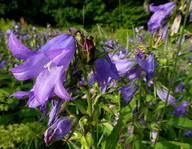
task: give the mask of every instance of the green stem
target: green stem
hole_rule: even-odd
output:
[[[87,100],[88,108],[87,106],[87,111],[89,118],[90,122],[94,121],[93,120],[93,118],[92,105],[91,96],[88,84],[88,76],[87,71],[88,73],[86,66],[84,68],[84,75],[86,90]],[[93,125],[89,126],[91,127],[91,130],[90,130],[93,141],[93,145],[92,148],[95,149],[96,147],[95,134],[94,130],[94,126]]]

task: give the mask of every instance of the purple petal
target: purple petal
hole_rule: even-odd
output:
[[[122,76],[126,74],[133,66],[133,65],[137,62],[126,59],[121,59],[123,60],[114,61],[114,65],[115,64],[119,75]]]
[[[52,96],[54,92],[53,93],[54,89],[54,88],[57,82],[61,76],[63,72],[63,67],[58,67],[54,65],[56,64],[52,64],[50,67],[50,72],[48,69],[44,71],[39,74],[36,80],[34,91],[35,96],[38,101],[43,104],[48,100],[48,98]]]
[[[103,93],[105,92],[110,76],[112,79],[119,80],[120,80],[120,77],[117,71],[116,66],[109,60],[111,59],[107,59],[110,61],[108,61],[103,57],[102,57],[98,59],[94,62],[96,67],[96,70],[94,70],[94,79],[98,81],[101,89],[101,92]]]
[[[63,86],[62,82],[60,81],[62,80],[58,80],[58,82],[56,84],[54,91],[56,95],[65,100],[72,100],[76,98],[72,98]]]
[[[131,81],[132,81],[140,77],[141,73],[141,69],[137,64],[135,67],[131,68],[127,75],[125,76]]]
[[[130,85],[121,87],[119,90],[121,90],[121,94],[125,101],[125,105],[126,105],[130,102],[133,97],[133,96],[136,92],[138,88],[137,89],[137,85],[136,87],[133,83],[131,84]]]
[[[14,57],[18,58],[19,59],[27,59],[36,54],[37,53],[36,51],[32,51],[30,50],[25,46],[17,39],[13,33],[11,33],[8,40],[8,45],[10,50]]]
[[[57,119],[57,121],[46,130],[44,134],[44,138],[46,145],[50,145],[53,142],[57,140],[61,139],[67,134],[70,132],[73,122],[73,120],[66,118],[60,117],[62,118]]]
[[[167,95],[168,95],[168,91],[163,88],[155,90],[157,91],[157,94],[160,99],[164,101],[166,101]],[[174,105],[176,103],[176,99],[170,94],[169,94],[167,102],[169,103],[167,104]]]
[[[63,100],[59,99],[61,100],[56,101],[52,100],[52,108],[49,114],[49,118],[48,125],[49,126],[54,122],[57,117],[57,114],[60,110],[62,103],[63,105]]]
[[[69,65],[74,55],[75,51],[75,49],[56,49],[58,50],[54,50],[45,52],[45,55],[51,60],[58,66],[62,66],[61,65],[65,68],[67,68]]]
[[[42,71],[46,70],[46,68],[44,68],[44,65],[48,63],[49,61],[45,56],[45,55],[41,53],[39,54],[38,54],[30,58],[26,61],[19,65],[15,67],[10,70],[13,74],[16,79],[21,80],[27,80],[35,76],[36,76]]]
[[[39,51],[51,51],[57,49],[69,49],[74,50],[76,47],[75,39],[72,35],[68,34],[63,34],[59,35],[48,41]]]
[[[23,98],[29,95],[30,93],[31,92],[19,91],[17,92],[16,92],[9,96],[9,97],[13,97],[11,96],[18,98]]]
[[[188,106],[188,102],[187,101],[183,101],[179,106],[177,106],[173,112],[173,114],[174,114],[179,117],[183,117],[184,115],[185,113],[186,115],[186,107]]]

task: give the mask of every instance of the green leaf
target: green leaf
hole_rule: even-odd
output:
[[[190,149],[192,146],[188,145],[190,144],[180,142],[170,141],[162,141],[164,142],[159,142],[154,145],[154,149]]]
[[[172,115],[171,115],[168,117],[167,124],[174,127],[179,128],[190,130],[192,130],[192,121],[188,119],[183,117],[179,117]]]

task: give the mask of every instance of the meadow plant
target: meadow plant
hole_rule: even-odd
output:
[[[189,59],[191,55],[189,42],[190,36],[185,29],[190,7],[191,1],[182,1],[179,3],[171,2],[157,6],[153,4],[149,5],[149,10],[154,13],[149,20],[148,24],[148,31],[144,31],[143,26],[138,29],[133,29],[133,34],[128,38],[129,46],[125,48],[115,40],[101,41],[78,29],[69,28],[68,33],[60,33],[49,35],[50,39],[43,45],[36,45],[35,48],[29,49],[30,45],[26,46],[21,42],[31,38],[31,34],[27,34],[22,38],[18,37],[20,27],[16,24],[14,30],[7,30],[8,40],[8,46],[10,51],[15,58],[19,59],[20,64],[11,67],[10,71],[17,80],[28,80],[33,78],[34,83],[28,90],[20,91],[11,94],[10,97],[22,98],[29,96],[27,104],[29,108],[39,108],[43,113],[40,119],[45,119],[49,115],[47,129],[44,134],[44,139],[47,146],[53,144],[62,139],[69,147],[74,148],[94,149],[101,148],[131,148],[135,149],[144,148],[190,148],[192,145],[191,141],[187,138],[191,136],[192,125],[191,116],[191,79],[190,75],[191,71]],[[40,39],[39,35],[32,34],[37,44]],[[2,67],[8,64],[2,61]],[[37,29],[32,28],[31,33]]]

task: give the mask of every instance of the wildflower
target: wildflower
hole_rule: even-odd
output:
[[[175,93],[182,92],[183,92],[184,88],[184,83],[182,81],[177,87],[175,90]]]
[[[188,137],[192,136],[192,131],[188,130],[184,130],[184,135]]]
[[[153,5],[152,3],[149,7],[149,9],[152,13],[153,12],[155,13],[153,14],[148,22],[148,31],[154,33],[156,32],[159,27],[161,27],[165,19],[170,13],[173,9],[175,5],[175,3],[174,2],[170,2],[162,5],[157,6],[153,6]]]
[[[44,135],[44,139],[47,146],[54,142],[55,141],[61,139],[67,134],[70,132],[73,122],[73,120],[66,118],[62,117],[58,119],[57,119],[54,124],[49,127],[45,132]]]
[[[94,75],[94,80],[97,80],[100,86],[102,94],[103,93],[104,93],[106,89],[107,85],[109,82],[110,78],[113,79],[120,81],[118,80],[120,80],[120,76],[119,75],[116,67],[115,64],[113,64],[108,56],[106,54],[106,58],[102,57],[98,59],[94,62],[95,64],[96,69],[94,71],[93,69]]]
[[[3,61],[0,62],[0,67],[4,67],[7,63],[7,62],[3,60]]]
[[[168,96],[168,91],[166,89],[162,88],[158,88],[156,91],[158,96],[161,100],[166,101],[166,98],[168,98],[167,102],[169,103],[167,104],[174,105],[176,103],[176,99],[170,94]]]
[[[136,92],[138,88],[137,89],[137,85],[136,87],[134,83],[130,84],[131,85],[121,87],[119,90],[121,90],[121,94],[125,101],[125,105],[126,105],[130,102],[133,97],[133,96]]]
[[[140,67],[141,68],[144,70],[145,70],[146,74],[146,79],[149,80],[154,76],[154,73],[156,65],[156,60],[155,62],[154,54],[151,52],[147,54],[141,53],[143,52],[138,52],[137,54],[136,52],[136,57],[138,64]]]
[[[184,101],[181,103],[182,104],[175,108],[175,109],[173,113],[174,114],[179,117],[183,117],[184,114],[186,114],[186,107],[188,106],[188,102],[186,101]]]
[[[135,67],[131,68],[129,72],[127,73],[126,77],[131,81],[132,81],[140,77],[141,73],[141,69],[137,64]]]
[[[115,65],[117,69],[119,75],[122,76],[126,74],[130,69],[131,71],[131,69],[134,65],[136,62],[131,60],[126,59],[122,59],[120,60],[112,62],[115,64]]]
[[[37,76],[37,78],[33,90],[34,99],[40,103],[41,105],[45,105],[46,101],[55,94],[61,98],[67,100],[75,99],[70,96],[62,84],[65,78],[65,70],[69,65],[74,55],[75,51],[75,41],[74,37],[68,34],[63,34],[56,37],[49,41],[38,51],[31,51],[26,47],[15,37],[12,32],[9,37],[9,48],[11,52],[16,58],[21,59],[26,59],[26,61],[16,67],[11,69],[11,71],[16,79],[21,80],[27,80],[33,77]]]

